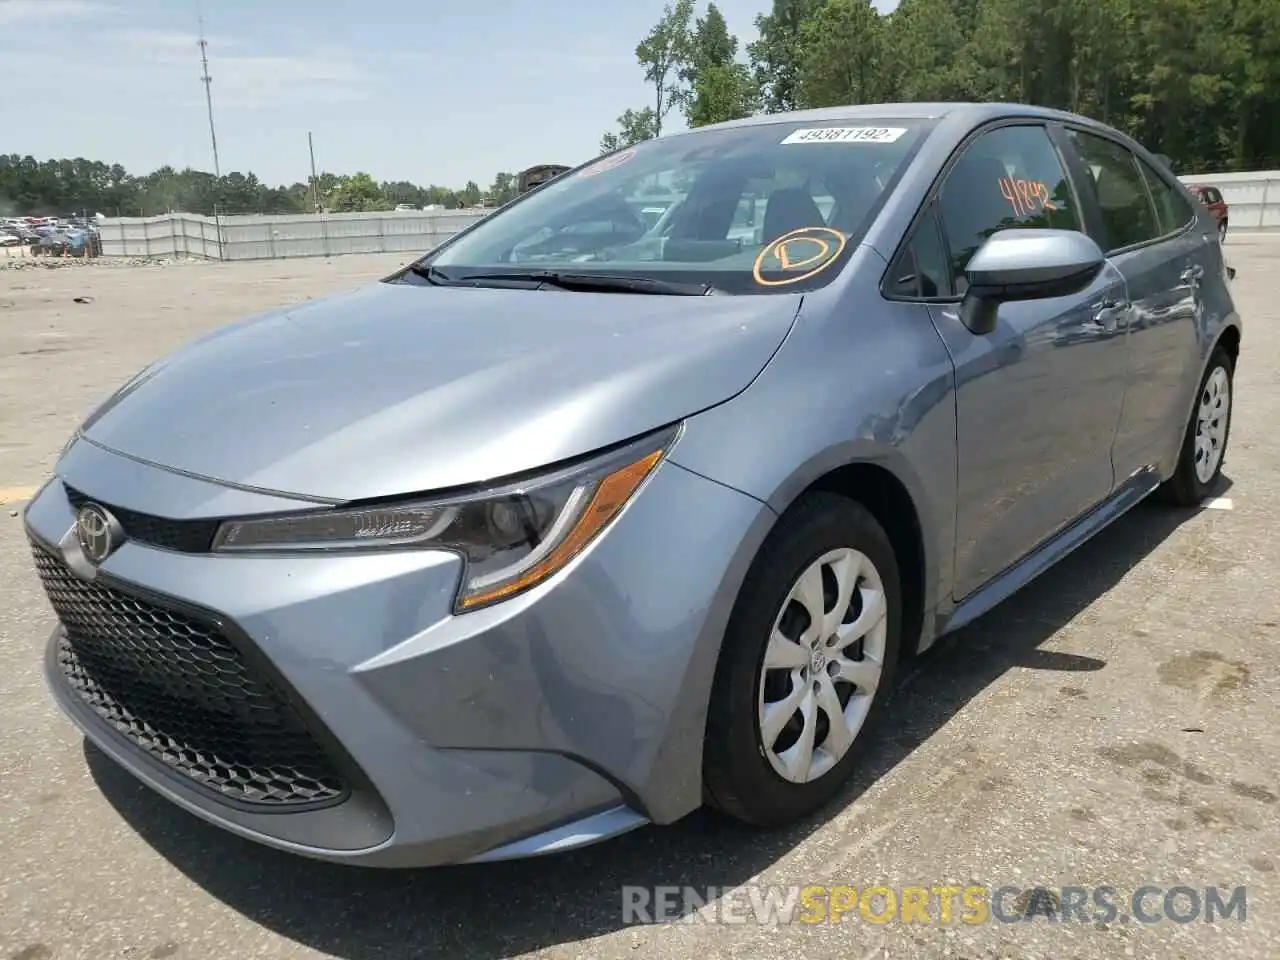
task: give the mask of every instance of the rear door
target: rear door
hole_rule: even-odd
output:
[[[1201,218],[1179,188],[1173,186],[1167,174],[1155,170],[1120,141],[1095,130],[1069,129],[1066,135],[1075,152],[1083,191],[1093,194],[1089,231],[1125,279],[1131,305],[1127,343],[1128,385],[1116,434],[1113,458],[1118,482],[1146,467],[1156,467],[1165,476],[1172,468],[1185,427],[1190,395],[1198,383],[1199,354],[1196,317],[1203,308],[1201,289],[1208,270],[1219,269],[1211,252],[1217,247],[1210,217]]]

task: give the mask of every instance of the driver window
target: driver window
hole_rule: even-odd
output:
[[[970,144],[954,168],[950,171],[939,195],[939,208],[951,258],[950,271],[955,293],[961,296],[967,287],[964,268],[986,239],[999,230],[1025,228],[1081,229],[1076,203],[1060,158],[1045,128],[1037,124],[1001,127],[983,134]]]

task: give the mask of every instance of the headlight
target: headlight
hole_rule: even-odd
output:
[[[618,514],[665,455],[678,433],[678,428],[670,428],[588,461],[531,479],[467,495],[438,499],[309,512],[266,518],[229,521],[221,525],[212,549],[219,553],[245,553],[387,549],[443,549],[462,554],[466,566],[454,610],[460,613],[507,599],[542,582],[558,572],[593,541]]]

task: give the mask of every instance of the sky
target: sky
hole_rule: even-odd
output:
[[[468,2],[387,0],[358,4],[329,0],[202,0],[138,0],[0,0],[0,151],[45,158],[80,157],[119,164],[139,175],[164,165],[214,169],[197,43],[199,13],[203,12],[221,170],[254,173],[271,185],[308,179],[308,130],[314,135],[317,170],[460,188],[470,179],[486,187],[498,171],[516,171],[540,163],[576,164],[596,154],[601,136],[625,109],[647,106],[653,98],[633,54],[637,43],[662,14],[663,0],[614,0],[612,5],[584,0],[483,0]],[[716,0],[731,29],[744,44],[755,38],[754,17],[768,8],[770,0]],[[879,9],[890,10],[898,0],[875,0]],[[674,113],[667,127],[681,126]]]

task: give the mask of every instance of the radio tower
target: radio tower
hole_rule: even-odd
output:
[[[201,78],[205,88],[209,124],[215,171],[215,176],[220,179],[220,169],[211,95],[211,85],[212,79],[208,71],[207,48],[207,42],[204,35],[202,14],[197,4],[199,31],[199,38],[198,43],[201,52],[202,74]]]

